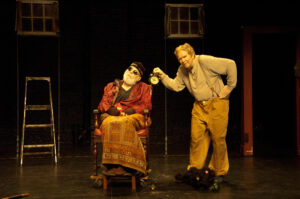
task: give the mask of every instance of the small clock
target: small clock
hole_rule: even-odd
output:
[[[152,85],[157,85],[158,84],[160,80],[159,80],[158,76],[152,73],[151,73],[149,77],[149,83]]]

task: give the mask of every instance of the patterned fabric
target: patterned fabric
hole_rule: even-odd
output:
[[[145,128],[144,116],[140,114],[132,114],[134,115],[122,116],[110,116],[105,119],[102,123],[100,127],[101,132],[103,132],[103,151],[102,164],[117,164],[145,173],[146,171],[146,161],[145,152],[142,144],[140,139],[137,134],[138,130]],[[148,121],[149,123],[152,121]]]

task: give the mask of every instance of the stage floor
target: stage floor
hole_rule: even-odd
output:
[[[9,196],[13,196],[24,193],[29,193],[28,199],[59,199],[118,198],[139,198],[176,199],[185,198],[196,199],[194,198],[209,199],[219,198],[226,199],[278,199],[276,198],[293,199],[300,198],[300,157],[268,157],[264,158],[248,157],[241,157],[238,155],[230,155],[230,171],[224,182],[220,185],[220,189],[217,193],[196,189],[189,185],[176,182],[174,176],[178,173],[183,173],[188,162],[188,155],[171,156],[155,155],[150,156],[150,166],[152,170],[149,180],[144,185],[144,187],[138,187],[136,192],[131,192],[131,186],[130,182],[124,182],[117,184],[109,184],[107,192],[104,194],[102,188],[98,187],[90,177],[92,173],[92,155],[88,153],[80,153],[82,154],[62,155],[59,159],[59,163],[55,165],[52,158],[43,157],[25,156],[23,166],[19,167],[16,158],[0,158],[0,198]]]

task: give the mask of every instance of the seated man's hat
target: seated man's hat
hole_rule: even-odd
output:
[[[132,62],[130,66],[132,66],[138,69],[138,70],[142,77],[145,71],[145,68],[141,62],[135,61],[133,63]]]

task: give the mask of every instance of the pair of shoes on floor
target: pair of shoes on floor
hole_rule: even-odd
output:
[[[224,180],[224,175],[218,175],[220,176],[215,176],[214,178],[214,182],[217,183],[222,183]]]
[[[119,166],[120,167],[112,168],[110,169],[105,172],[106,173],[110,175],[122,175],[126,174],[126,172],[123,167]]]

